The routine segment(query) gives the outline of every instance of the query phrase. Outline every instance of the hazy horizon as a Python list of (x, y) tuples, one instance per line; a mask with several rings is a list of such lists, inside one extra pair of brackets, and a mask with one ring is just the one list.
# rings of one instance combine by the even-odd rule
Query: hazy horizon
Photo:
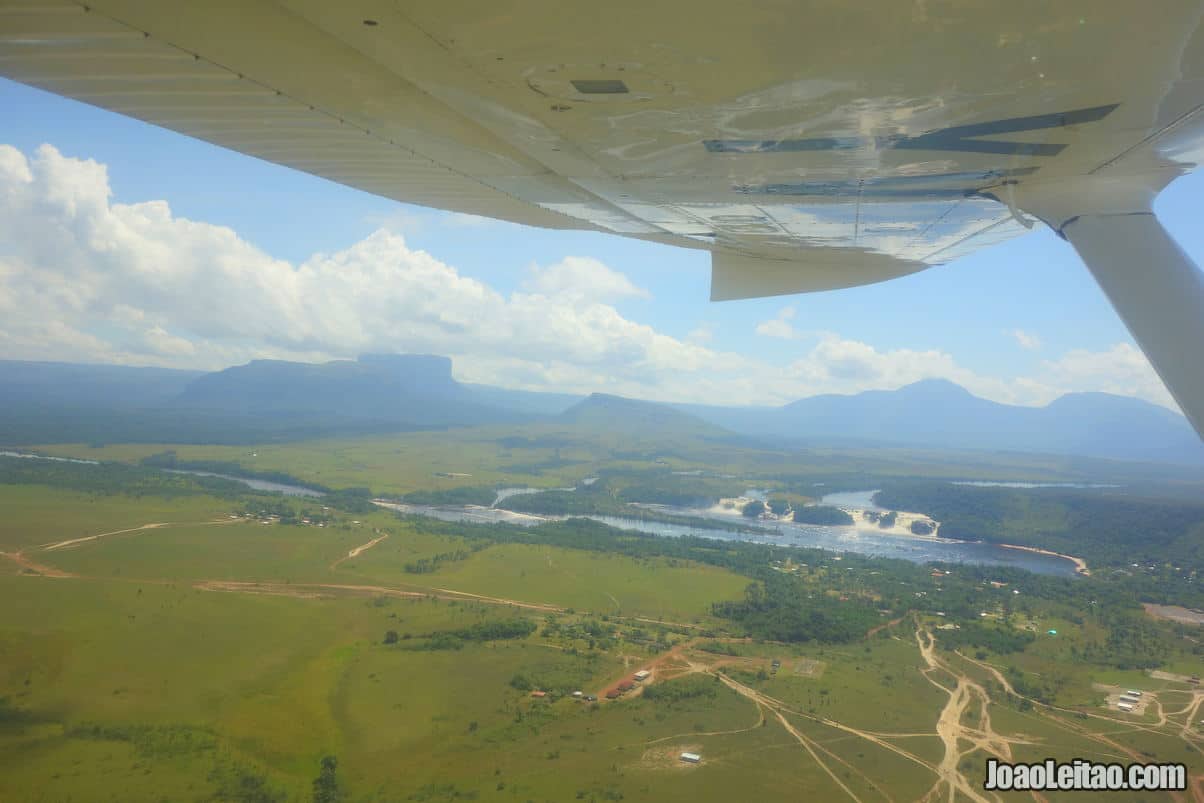
[[(601, 395), (657, 404), (685, 406), (695, 405), (737, 409), (776, 409), (794, 402), (826, 396), (851, 398), (866, 393), (890, 393), (924, 383), (945, 383), (978, 399), (994, 401), (978, 394), (950, 379), (942, 377), (922, 377), (895, 387), (876, 387), (844, 392), (818, 392), (775, 403), (756, 403), (742, 404), (703, 400), (673, 401), (616, 393), (602, 388), (581, 391), (547, 387), (533, 388), (474, 381), (456, 375), (456, 361), (446, 355), (397, 352), (389, 354), (367, 354), (310, 361), (262, 357), (258, 357), (212, 369), (171, 367), (159, 365), (104, 362), (79, 362), (67, 360), (28, 360), (0, 358), (0, 363), (16, 363), (159, 370), (178, 371), (202, 376), (247, 366), (257, 362), (281, 362), (305, 365), (320, 365), (333, 362), (358, 362), (362, 356), (424, 356), (447, 357), (451, 362), (451, 379), (465, 386), (554, 395), (574, 396), (582, 399), (597, 395)], [(1041, 409), (1067, 396), (1096, 393), (1150, 403), (1174, 413), (1180, 418), (1187, 420), (1177, 408), (1169, 407), (1134, 396), (1106, 391), (1072, 390), (1050, 399), (1038, 402), (995, 402), (1009, 406)]]

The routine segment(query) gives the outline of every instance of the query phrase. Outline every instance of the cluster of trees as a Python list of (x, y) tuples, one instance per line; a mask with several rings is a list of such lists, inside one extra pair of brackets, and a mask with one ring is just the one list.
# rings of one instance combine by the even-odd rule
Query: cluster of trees
[(622, 512), (626, 512), (627, 508), (610, 497), (594, 493), (583, 493), (574, 491), (550, 490), (537, 493), (511, 496), (498, 504), (499, 508), (524, 513), (554, 515), (585, 515), (589, 514), (618, 515)]
[(670, 505), (684, 507), (710, 507), (720, 498), (735, 496), (741, 489), (729, 480), (693, 475), (684, 475), (661, 471), (644, 471), (611, 476), (603, 480), (619, 487), (616, 494), (620, 501)]
[(893, 527), (896, 523), (898, 514), (894, 511), (884, 513), (872, 510), (865, 510), (861, 512), (864, 520), (879, 524), (883, 529)]
[(466, 550), (456, 550), (451, 552), (440, 553), (428, 558), (423, 558), (413, 562), (407, 562), (404, 566), (404, 572), (414, 574), (436, 573), (443, 563), (462, 561), (470, 558), (471, 552)]
[(747, 503), (743, 508), (741, 512), (744, 517), (752, 519), (758, 518), (765, 512), (767, 508), (765, 503), (759, 500), (754, 500)]
[(851, 525), (855, 522), (852, 516), (840, 508), (816, 505), (817, 506), (798, 507), (794, 509), (793, 522), (800, 523), (832, 526)]
[(497, 494), (495, 489), (484, 487), (466, 487), (432, 490), (419, 490), (408, 493), (403, 497), (405, 502), (412, 504), (433, 506), (442, 505), (476, 505), (486, 507), (492, 505)]
[(950, 649), (956, 649), (968, 646), (979, 647), (1000, 655), (1023, 651), (1036, 638), (1033, 633), (1006, 626), (988, 625), (973, 621), (967, 621), (956, 630), (943, 630), (938, 632), (938, 641), (944, 646)]
[(319, 767), (319, 774), (312, 783), (313, 803), (337, 803), (345, 798), (337, 777), (338, 762), (336, 756), (326, 755), (321, 759)]
[(712, 610), (715, 615), (739, 623), (747, 633), (759, 639), (794, 643), (802, 642), (839, 643), (857, 640), (882, 619), (876, 608), (857, 598), (842, 598), (820, 593), (794, 578), (778, 573), (767, 573), (762, 579), (747, 586), (743, 600), (713, 603)]
[[(426, 640), (417, 643), (411, 648), (423, 650), (450, 650), (460, 649), (467, 643), (527, 638), (538, 629), (533, 621), (523, 618), (484, 621), (462, 628), (432, 632), (422, 637)], [(387, 643), (396, 643), (396, 639), (391, 640), (387, 632), (386, 637)]]

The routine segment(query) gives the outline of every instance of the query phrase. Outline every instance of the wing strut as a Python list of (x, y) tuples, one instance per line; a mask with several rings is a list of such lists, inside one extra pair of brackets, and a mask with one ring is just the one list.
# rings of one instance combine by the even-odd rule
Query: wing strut
[(1204, 440), (1204, 275), (1165, 230), (1151, 211), (1120, 213), (1088, 214), (1073, 218), (1062, 225), (1061, 233), (1074, 247), (1180, 407)]

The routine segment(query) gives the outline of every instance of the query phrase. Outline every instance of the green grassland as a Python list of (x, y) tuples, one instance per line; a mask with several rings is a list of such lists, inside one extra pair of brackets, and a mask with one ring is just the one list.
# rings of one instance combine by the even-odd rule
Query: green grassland
[[(322, 754), (339, 755), (341, 781), (359, 800), (453, 799), (458, 794), (501, 800), (634, 799), (730, 799), (753, 787), (774, 798), (801, 787), (826, 796), (835, 791), (822, 772), (780, 758), (794, 753), (778, 729), (754, 728), (756, 708), (725, 689), (708, 699), (664, 702), (637, 699), (596, 709), (569, 700), (535, 701), (509, 683), (516, 674), (596, 691), (624, 671), (618, 652), (576, 656), (537, 638), (470, 645), (454, 650), (413, 649), (419, 638), (384, 646), (381, 636), (392, 629), (420, 635), (489, 619), (532, 615), (504, 607), (423, 599), (313, 599), (220, 593), (194, 588), (171, 553), (190, 553), (208, 571), (205, 554), (227, 549), (240, 539), (309, 535), (317, 529), (228, 525), (210, 528), (175, 527), (64, 551), (54, 560), (113, 552), (128, 560), (138, 544), (182, 577), (153, 581), (124, 574), (100, 579), (0, 575), (0, 689), (7, 702), (0, 723), (0, 798), (28, 800), (176, 800), (245, 799), (228, 794), (247, 786), (277, 792), (284, 799), (303, 799)], [(681, 746), (702, 745), (711, 758), (704, 766), (681, 769), (674, 757)], [(630, 566), (599, 571), (595, 555), (575, 579), (586, 586), (596, 577), (620, 577)], [(663, 592), (670, 567), (655, 567), (637, 579)], [(247, 552), (249, 566), (266, 565), (274, 551)], [(646, 756), (653, 740), (668, 740), (669, 756)], [(85, 561), (71, 569), (99, 568)]]
[[(990, 609), (989, 628), (1035, 634), (1016, 651), (1002, 638), (954, 652), (936, 636), (944, 671), (928, 670), (915, 636), (951, 620), (914, 611), (882, 629), (835, 644), (760, 642), (711, 604), (742, 599), (755, 574), (740, 564), (706, 565), (678, 557), (538, 543), (540, 530), (525, 531), (521, 544), (458, 525), (427, 526), (383, 511), (322, 510), (322, 502), (169, 486), (139, 495), (0, 484), (0, 550), (34, 561), (41, 570), (0, 555), (0, 800), (309, 801), (322, 757), (338, 757), (337, 777), (348, 801), (713, 801), (799, 799), (876, 801), (924, 798), (947, 748), (935, 731), (937, 719), (958, 680), (983, 686), (992, 731), (1012, 737), (1015, 758), (1148, 756), (1202, 768), (1201, 739), (1181, 738), (1182, 718), (1127, 717), (1105, 710), (1096, 682), (1139, 687), (1158, 694), (1165, 712), (1185, 709), (1193, 690), (1101, 658), (1098, 649), (1117, 627), (1157, 652), (1162, 666), (1185, 674), (1199, 671), (1198, 631), (1147, 622), (1117, 601), (1097, 616), (1072, 592), (1015, 595), (955, 576), (945, 579), (944, 605), (978, 621), (978, 601)], [(496, 433), (411, 433), (393, 438), (262, 447), (176, 447), (181, 459), (230, 460), (332, 486), (368, 485), (379, 490), (502, 484), (562, 485), (616, 464), (611, 440), (580, 444), (560, 430), (524, 433), (529, 449)], [(837, 570), (818, 560), (805, 576), (785, 578), (817, 610), (858, 602), (880, 571), (894, 583), (938, 593), (928, 570), (847, 560)], [(689, 455), (655, 456), (662, 445), (650, 436), (618, 460), (634, 473), (728, 454), (724, 467), (754, 472), (750, 451), (704, 444)], [(599, 694), (636, 668), (661, 660), (651, 691), (593, 705), (575, 701), (569, 691)], [(135, 461), (164, 446), (83, 449), (89, 456)], [(987, 667), (1031, 683), (1033, 698), (1007, 695)], [(48, 551), (50, 543), (148, 525), (165, 524)], [(976, 749), (958, 762), (966, 778), (978, 779), (986, 753)], [(323, 520), (323, 527), (280, 522), (268, 511)], [(983, 710), (972, 705), (959, 720), (970, 729), (985, 725)], [(871, 622), (886, 623), (894, 614), (873, 609), (891, 604), (872, 594)], [(683, 749), (704, 753), (697, 767), (677, 760)], [(434, 470), (473, 473), (463, 481), (434, 478)], [(877, 742), (879, 737), (912, 753), (911, 760)], [(35, 576), (49, 566), (72, 577)], [(353, 558), (349, 551), (383, 538)]]
[(152, 522), (207, 522), (229, 511), (229, 501), (204, 496), (171, 499), (151, 496), (105, 495), (50, 488), (42, 485), (0, 485), (0, 549), (11, 550), (57, 541), (99, 534)]
[[(668, 559), (646, 559), (521, 544), (503, 544), (485, 549), (464, 560), (449, 563), (435, 573), (413, 576), (408, 582), (498, 597), (511, 598), (609, 614), (691, 622), (707, 619), (711, 602), (739, 597), (749, 580), (715, 567), (672, 565)], [(348, 571), (367, 580), (381, 580), (396, 575), (386, 541), (374, 549), (382, 552)], [(402, 532), (397, 541), (404, 545), (406, 536)]]

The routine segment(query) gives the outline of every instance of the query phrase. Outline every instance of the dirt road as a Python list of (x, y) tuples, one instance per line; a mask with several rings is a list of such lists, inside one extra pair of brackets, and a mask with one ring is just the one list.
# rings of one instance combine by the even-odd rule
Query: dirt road
[[(992, 729), (989, 712), (990, 698), (984, 687), (963, 673), (958, 671), (937, 656), (934, 635), (917, 627), (916, 639), (921, 655), (928, 667), (921, 672), (933, 685), (950, 695), (940, 714), (937, 724), (937, 733), (945, 747), (944, 755), (937, 769), (938, 781), (924, 798), (931, 799), (938, 795), (943, 784), (948, 789), (948, 800), (954, 800), (958, 794), (981, 803), (999, 799), (997, 795), (985, 796), (977, 783), (971, 783), (958, 767), (962, 758), (978, 750), (1008, 762), (1012, 761), (1011, 744), (1028, 742), (1024, 740), (1002, 736)], [(971, 727), (962, 723), (967, 711), (976, 703), (978, 712), (978, 727)], [(954, 679), (956, 685), (951, 689), (930, 676), (937, 672), (943, 672)]]
[(446, 590), (411, 591), (372, 585), (284, 583), (240, 581), (202, 581), (194, 584), (195, 589), (239, 593), (316, 598), (343, 596), (381, 596), (412, 599), (433, 598), (449, 601), (474, 601), (543, 612), (564, 612), (561, 608), (543, 604), (469, 594)]
[(388, 537), (388, 533), (350, 550), (347, 555), (331, 563), (329, 568), (333, 570), (345, 561), (356, 557), (375, 546)]
[(53, 551), (73, 547), (85, 543), (102, 539), (110, 536), (168, 526), (168, 523), (148, 523), (140, 526), (114, 531), (42, 545), (42, 549), (46, 551)]
[(78, 576), (72, 573), (36, 562), (26, 556), (22, 552), (0, 552), (0, 556), (8, 559), (13, 562), (24, 571), (51, 578), (69, 578)]
[(199, 522), (171, 522), (149, 523), (130, 528), (40, 545), (39, 548), (45, 551), (54, 551), (74, 547), (82, 544), (99, 540), (108, 537), (123, 534), (167, 527), (188, 526), (201, 526), (224, 525), (238, 523), (238, 520), (225, 519), (221, 519)]

